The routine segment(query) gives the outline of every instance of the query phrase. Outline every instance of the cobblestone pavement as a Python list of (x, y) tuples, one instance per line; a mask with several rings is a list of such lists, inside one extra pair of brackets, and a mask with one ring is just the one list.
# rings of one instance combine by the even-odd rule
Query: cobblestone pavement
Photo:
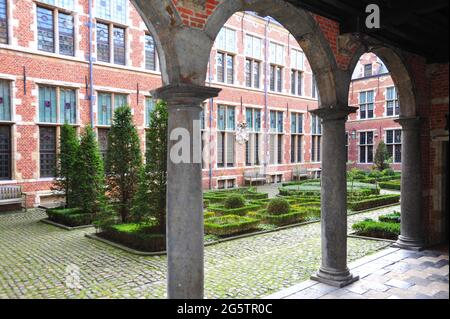
[[(166, 282), (166, 256), (152, 257), (137, 256), (84, 237), (84, 233), (93, 233), (93, 228), (71, 231), (67, 231), (38, 221), (46, 216), (42, 210), (30, 210), (26, 213), (0, 214), (0, 298), (164, 298)], [(256, 236), (226, 242), (205, 247), (205, 298), (259, 298), (306, 280), (320, 265), (320, 222), (302, 226)], [(349, 261), (355, 260), (389, 246), (388, 242), (348, 238), (348, 251)], [(390, 208), (349, 216), (349, 227), (354, 222), (368, 217), (375, 218), (381, 214), (399, 209), (399, 205)], [(79, 288), (67, 288), (74, 285), (66, 282), (67, 274), (74, 266), (79, 268), (80, 278)]]
[(298, 299), (449, 299), (449, 258), (448, 253), (433, 251), (424, 251), (418, 252), (403, 250), (396, 248), (388, 248), (378, 253), (364, 257), (349, 265), (354, 275), (358, 275), (361, 279), (341, 289), (310, 280), (306, 281), (268, 296), (265, 298)]

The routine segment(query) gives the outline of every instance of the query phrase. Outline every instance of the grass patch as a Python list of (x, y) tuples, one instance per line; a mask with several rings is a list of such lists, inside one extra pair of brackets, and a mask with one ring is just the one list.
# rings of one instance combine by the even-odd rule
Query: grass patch
[(398, 223), (385, 222), (375, 221), (370, 219), (366, 219), (366, 220), (356, 223), (352, 225), (352, 229), (356, 231), (357, 235), (393, 240), (397, 239), (397, 238), (400, 233), (400, 224)]

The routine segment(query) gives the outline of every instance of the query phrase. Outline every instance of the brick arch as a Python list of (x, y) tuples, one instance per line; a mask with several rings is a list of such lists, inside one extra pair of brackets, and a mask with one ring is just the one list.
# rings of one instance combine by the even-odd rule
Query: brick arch
[(331, 47), (318, 23), (310, 13), (302, 9), (298, 8), (283, 0), (255, 0), (251, 1), (231, 0), (227, 0), (219, 3), (215, 7), (208, 18), (204, 29), (209, 38), (214, 41), (221, 28), (234, 13), (242, 11), (252, 11), (257, 13), (262, 16), (271, 16), (283, 25), (295, 38), (305, 53), (307, 58), (316, 77), (317, 84), (321, 99), (321, 104), (325, 106), (335, 105), (342, 100), (338, 95), (341, 84), (338, 79), (341, 78), (334, 54)]
[[(416, 91), (412, 74), (409, 69), (406, 59), (403, 55), (403, 53), (391, 48), (384, 46), (375, 46), (369, 50), (381, 59), (388, 69), (395, 85), (398, 91), (400, 104), (400, 117), (413, 117), (417, 116), (417, 104)], [(355, 52), (349, 64), (348, 73), (349, 78), (351, 79), (352, 74), (360, 58), (363, 54), (368, 52), (367, 47), (361, 44)]]

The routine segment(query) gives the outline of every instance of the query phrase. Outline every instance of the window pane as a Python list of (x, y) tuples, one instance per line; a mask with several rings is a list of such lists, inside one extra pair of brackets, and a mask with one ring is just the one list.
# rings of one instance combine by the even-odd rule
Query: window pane
[(295, 113), (291, 113), (291, 133), (297, 133), (297, 115)]
[(97, 6), (96, 9), (96, 15), (100, 18), (106, 19), (109, 20), (111, 19), (111, 0), (99, 0), (95, 2)]
[(248, 129), (252, 130), (253, 128), (253, 109), (249, 108), (246, 108), (246, 122)]
[(297, 136), (297, 162), (302, 162), (302, 136)]
[(233, 84), (234, 80), (234, 67), (233, 56), (228, 55), (226, 56), (227, 64), (227, 83), (229, 84)]
[(283, 155), (282, 151), (283, 139), (283, 135), (279, 134), (278, 133), (277, 144), (277, 152), (278, 164), (282, 164), (283, 162)]
[(73, 16), (62, 13), (58, 13), (59, 48), (59, 53), (65, 55), (74, 56), (74, 29)]
[(373, 132), (367, 132), (367, 144), (373, 144)]
[(108, 139), (109, 129), (99, 128), (98, 131), (98, 137), (99, 151), (104, 161), (106, 160), (107, 149), (108, 143)]
[(365, 145), (366, 143), (366, 134), (365, 132), (361, 132), (360, 135), (360, 145)]
[(274, 111), (270, 111), (270, 130), (274, 132), (276, 131), (276, 112)]
[(277, 70), (277, 90), (278, 92), (282, 92), (282, 68), (278, 67), (276, 68)]
[(230, 133), (226, 133), (227, 139), (227, 150), (226, 155), (227, 167), (233, 167), (234, 165), (234, 143), (235, 139), (234, 134)]
[(0, 120), (6, 121), (10, 121), (11, 120), (10, 93), (10, 81), (0, 80)]
[(251, 70), (252, 66), (251, 65), (251, 60), (248, 60), (247, 58), (245, 65), (245, 82), (247, 87), (251, 87), (251, 83), (252, 79)]
[(395, 143), (401, 143), (401, 130), (396, 130), (394, 131), (395, 135)]
[(113, 0), (112, 2), (111, 15), (112, 20), (119, 23), (126, 24), (127, 20), (127, 0)]
[(393, 142), (393, 131), (391, 130), (387, 130), (386, 133), (386, 144), (392, 144)]
[(7, 21), (8, 23), (7, 15), (6, 0), (0, 0), (0, 43), (4, 44), (8, 43), (8, 30)]
[(108, 93), (99, 93), (98, 96), (98, 124), (101, 125), (111, 125), (111, 113), (112, 115), (111, 103), (112, 95)]
[(108, 25), (99, 23), (98, 22), (96, 27), (97, 31), (97, 58), (99, 61), (106, 62), (110, 62), (110, 49), (109, 30)]
[(120, 107), (128, 105), (127, 100), (127, 95), (121, 94), (115, 94), (114, 97), (114, 110)]
[(115, 27), (113, 28), (114, 48), (114, 63), (116, 64), (125, 65), (125, 30), (122, 28)]
[(261, 111), (259, 110), (255, 110), (255, 131), (259, 132), (261, 128)]
[(155, 105), (154, 102), (153, 98), (149, 97), (146, 97), (145, 102), (145, 110), (146, 122), (146, 126), (148, 127), (150, 126), (151, 118), (151, 113), (153, 110)]
[(291, 71), (291, 94), (295, 95), (296, 93), (296, 79), (297, 79), (296, 75), (296, 71)]
[(364, 65), (364, 77), (367, 77), (372, 75), (372, 64), (368, 64)]
[(76, 95), (75, 90), (71, 89), (60, 89), (60, 122), (62, 123), (75, 124), (76, 122)]
[(296, 160), (295, 159), (296, 152), (295, 151), (296, 141), (296, 137), (295, 135), (291, 135), (291, 163), (295, 163)]
[(368, 163), (372, 163), (373, 161), (373, 146), (367, 146), (367, 161)]
[(297, 75), (297, 95), (302, 95), (303, 89), (303, 85), (302, 72), (298, 72)]
[(271, 65), (270, 68), (270, 89), (271, 91), (275, 91), (275, 66)]
[(387, 102), (386, 115), (388, 116), (392, 116), (393, 114), (393, 107), (394, 109), (393, 105), (394, 107), (393, 103), (394, 103), (393, 101), (389, 101)]
[(218, 129), (221, 130), (225, 130), (225, 107), (223, 106), (219, 106), (218, 109)]
[(41, 7), (37, 7), (37, 20), (38, 42), (38, 49), (42, 51), (50, 52), (54, 52), (54, 30), (53, 11)]
[(228, 115), (227, 122), (227, 129), (230, 130), (235, 130), (235, 111), (234, 107), (228, 107), (227, 110)]
[(278, 122), (277, 124), (278, 128), (278, 132), (283, 132), (283, 112), (277, 112), (278, 114), (277, 113)]
[(225, 82), (224, 73), (225, 75), (224, 62), (224, 54), (219, 52), (218, 52), (216, 56), (217, 74), (217, 81), (220, 82)]
[(156, 51), (155, 42), (153, 36), (147, 34), (145, 37), (145, 65), (146, 69), (152, 70), (156, 70)]
[(11, 178), (11, 127), (7, 125), (1, 125), (0, 128), (0, 180), (7, 180)]
[(55, 177), (56, 157), (56, 127), (40, 127), (39, 132), (40, 130), (40, 177)]
[(401, 145), (395, 145), (395, 156), (394, 161), (397, 163), (401, 163)]
[(56, 101), (56, 88), (52, 87), (48, 87), (41, 86), (39, 89), (39, 121), (49, 123), (56, 123), (57, 119), (57, 115), (56, 112), (57, 108)]
[(223, 167), (224, 165), (224, 137), (225, 133), (223, 132), (218, 132), (217, 139), (217, 166), (219, 167)]
[(258, 88), (259, 88), (260, 84), (259, 85), (260, 81), (260, 62), (254, 61), (253, 62), (253, 87)]
[(365, 163), (366, 161), (366, 155), (365, 150), (366, 152), (366, 147), (364, 146), (360, 146), (360, 163)]

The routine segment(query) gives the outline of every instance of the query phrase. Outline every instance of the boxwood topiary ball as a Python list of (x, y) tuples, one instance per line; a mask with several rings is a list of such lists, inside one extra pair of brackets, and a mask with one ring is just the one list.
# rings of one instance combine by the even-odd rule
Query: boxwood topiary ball
[(289, 213), (290, 209), (290, 205), (288, 201), (286, 199), (282, 198), (273, 198), (269, 203), (267, 207), (267, 213), (271, 215), (280, 215)]
[(239, 194), (233, 194), (226, 198), (226, 199), (224, 203), (225, 208), (230, 209), (240, 208), (245, 206), (245, 200), (243, 196)]

